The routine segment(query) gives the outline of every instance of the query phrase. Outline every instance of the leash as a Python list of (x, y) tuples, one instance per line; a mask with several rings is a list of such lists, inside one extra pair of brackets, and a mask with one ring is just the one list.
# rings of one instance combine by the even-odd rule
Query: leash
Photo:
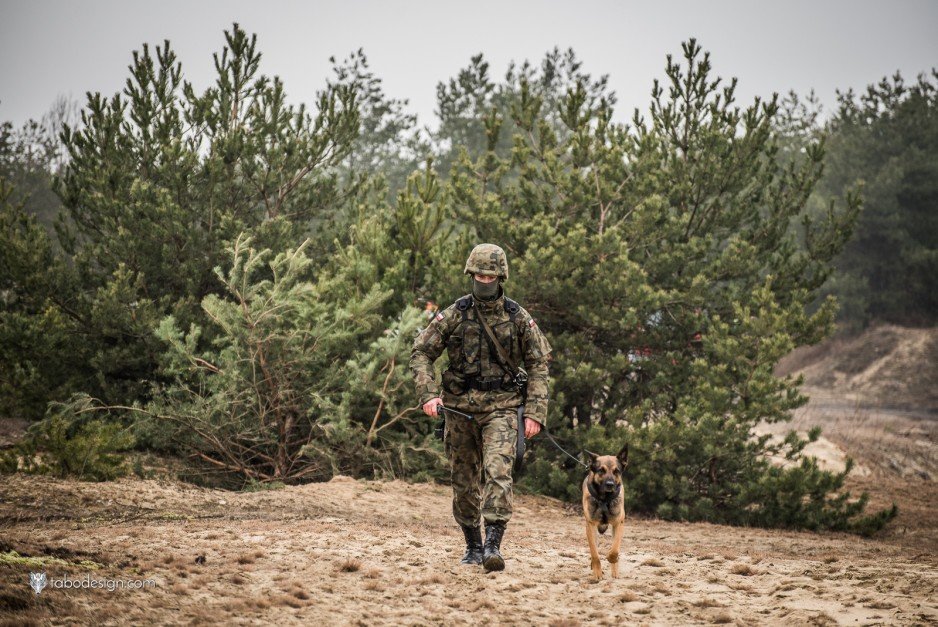
[(553, 437), (549, 432), (546, 427), (542, 426), (541, 431), (549, 440), (554, 446), (568, 457), (576, 462), (588, 470), (589, 466), (577, 457), (575, 457), (563, 448), (559, 444)]
[(446, 412), (460, 416), (468, 420), (472, 420), (473, 418), (471, 415), (449, 408), (439, 404), (436, 406), (437, 412)]
[[(574, 461), (588, 470), (589, 466), (580, 459), (574, 456), (562, 447), (549, 432), (546, 427), (542, 426), (540, 433), (547, 437), (550, 442), (560, 451)], [(446, 412), (457, 415), (469, 420), (473, 419), (471, 415), (441, 405), (437, 405), (437, 412)], [(521, 428), (519, 424), (519, 429)]]

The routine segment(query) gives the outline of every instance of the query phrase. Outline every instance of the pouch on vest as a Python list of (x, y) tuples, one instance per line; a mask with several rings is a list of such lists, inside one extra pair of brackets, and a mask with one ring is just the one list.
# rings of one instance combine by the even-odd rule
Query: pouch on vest
[(481, 351), (482, 331), (480, 326), (477, 322), (471, 321), (464, 321), (457, 330), (462, 338), (462, 349), (461, 351), (462, 363), (460, 368), (461, 374), (467, 377), (477, 376), (481, 374)]
[(465, 394), (468, 388), (464, 378), (451, 370), (447, 370), (443, 372), (441, 381), (443, 389), (448, 393), (459, 396)]

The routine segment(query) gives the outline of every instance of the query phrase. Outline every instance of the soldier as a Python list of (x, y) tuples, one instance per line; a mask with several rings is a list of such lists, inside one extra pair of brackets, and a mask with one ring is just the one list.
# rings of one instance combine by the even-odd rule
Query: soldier
[[(437, 417), (438, 405), (470, 414), (471, 420), (449, 413), (445, 414), (444, 449), (451, 465), (454, 517), (463, 529), (467, 547), (462, 564), (483, 564), (486, 571), (505, 569), (500, 546), (505, 527), (512, 514), (512, 472), (518, 434), (518, 407), (525, 403), (524, 435), (530, 438), (537, 434), (546, 422), (548, 396), (547, 391), (550, 345), (529, 313), (505, 295), (501, 284), (508, 279), (508, 261), (503, 250), (494, 244), (480, 244), (471, 251), (464, 272), (472, 277), (472, 292), (437, 314), (415, 340), (410, 361), (418, 396), (426, 414)], [(433, 364), (445, 349), (450, 362), (442, 377), (442, 394), (435, 380)], [(523, 363), (528, 377), (527, 396), (525, 401), (510, 370)], [(511, 362), (504, 363), (479, 320), (482, 315)], [(484, 520), (486, 532), (484, 548), (479, 525), (480, 517)]]

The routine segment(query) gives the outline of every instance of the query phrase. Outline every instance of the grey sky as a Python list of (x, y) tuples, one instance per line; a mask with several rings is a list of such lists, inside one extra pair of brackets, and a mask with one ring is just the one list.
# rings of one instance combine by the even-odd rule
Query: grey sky
[(552, 47), (573, 47), (589, 73), (608, 74), (619, 99), (619, 119), (628, 118), (633, 107), (646, 108), (653, 78), (662, 77), (667, 52), (680, 56), (680, 43), (693, 35), (710, 53), (716, 74), (739, 77), (739, 101), (792, 89), (803, 94), (813, 87), (828, 110), (833, 105), (835, 88), (861, 88), (899, 69), (908, 80), (938, 65), (938, 1), (792, 1), (765, 3), (746, 1), (690, 2), (532, 1), (499, 2), (389, 1), (251, 2), (185, 1), (133, 2), (125, 0), (94, 1), (0, 0), (0, 119), (18, 123), (43, 114), (60, 93), (84, 100), (85, 91), (99, 91), (109, 96), (123, 87), (133, 50), (170, 39), (183, 65), (184, 76), (200, 89), (208, 84), (213, 74), (212, 53), (223, 47), (223, 31), (236, 21), (258, 37), (263, 73), (281, 76), (291, 101), (311, 102), (330, 74), (329, 56), (342, 57), (362, 46), (391, 97), (406, 98), (422, 124), (434, 125), (435, 85), (455, 75), (477, 52), (484, 52), (495, 76), (502, 76), (510, 59), (538, 61)]

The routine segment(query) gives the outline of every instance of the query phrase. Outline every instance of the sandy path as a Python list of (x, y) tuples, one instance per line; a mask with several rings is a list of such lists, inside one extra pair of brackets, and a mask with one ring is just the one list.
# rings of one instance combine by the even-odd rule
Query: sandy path
[[(811, 534), (629, 519), (626, 527), (621, 578), (594, 583), (590, 578), (588, 553), (579, 516), (553, 499), (520, 496), (504, 544), (508, 570), (491, 574), (458, 565), (462, 538), (449, 513), (449, 489), (443, 486), (336, 479), (331, 482), (258, 493), (235, 493), (207, 490), (172, 482), (129, 480), (102, 485), (13, 475), (0, 488), (0, 550), (33, 556), (58, 555), (71, 565), (48, 564), (48, 577), (152, 578), (157, 584), (148, 590), (47, 590), (36, 598), (27, 585), (31, 565), (0, 563), (0, 617), (16, 623), (191, 623), (450, 624), (476, 623), (577, 625), (582, 624), (918, 624), (938, 621), (938, 555), (914, 542), (867, 540), (840, 534)], [(102, 567), (91, 572), (74, 564), (83, 559), (98, 562)]]

